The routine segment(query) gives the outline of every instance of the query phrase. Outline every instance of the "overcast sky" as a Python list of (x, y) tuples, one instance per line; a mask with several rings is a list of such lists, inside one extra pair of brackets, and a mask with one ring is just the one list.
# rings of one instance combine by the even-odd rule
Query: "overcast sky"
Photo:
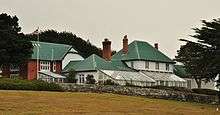
[(175, 57), (177, 51), (182, 43), (177, 39), (182, 38), (189, 38), (188, 35), (193, 34), (192, 28), (201, 26), (200, 20), (204, 19), (207, 20), (211, 20), (214, 18), (220, 18), (220, 0), (0, 0), (0, 13), (7, 13), (11, 15), (16, 15), (19, 19), (19, 23), (22, 28), (22, 32), (27, 33), (33, 32), (39, 25), (41, 30), (50, 29), (54, 29), (60, 31), (69, 31), (86, 40), (89, 39), (91, 43), (99, 47), (103, 47), (101, 43), (105, 37), (112, 41), (112, 49), (119, 51), (122, 47), (122, 39), (124, 35), (128, 35), (129, 43), (135, 40), (143, 40), (152, 44), (159, 43), (159, 49), (171, 58)]

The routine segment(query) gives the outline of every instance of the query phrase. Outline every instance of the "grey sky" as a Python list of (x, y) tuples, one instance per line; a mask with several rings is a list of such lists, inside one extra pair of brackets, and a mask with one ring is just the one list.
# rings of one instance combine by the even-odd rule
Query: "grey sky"
[(177, 40), (180, 38), (185, 38), (194, 32), (190, 29), (194, 27), (199, 27), (201, 24), (200, 20), (204, 19), (209, 20), (220, 17), (220, 0), (0, 0), (0, 13), (7, 13), (11, 15), (18, 15), (20, 25), (22, 28), (22, 32), (27, 33), (33, 32), (38, 26), (43, 30), (48, 29), (54, 29), (60, 31), (70, 31), (83, 38), (88, 39), (94, 44), (99, 47), (102, 47), (101, 43), (104, 38), (109, 38), (112, 42), (112, 49), (117, 50), (121, 49), (122, 45), (122, 39), (125, 34), (127, 34), (129, 39), (129, 43), (134, 40), (143, 40), (153, 44), (158, 41), (159, 45), (159, 49), (173, 59), (177, 51), (182, 43)]

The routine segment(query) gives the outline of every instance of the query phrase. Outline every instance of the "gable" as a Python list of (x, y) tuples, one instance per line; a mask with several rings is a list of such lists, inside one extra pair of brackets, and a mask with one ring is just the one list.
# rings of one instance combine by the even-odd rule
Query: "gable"
[(71, 47), (72, 49), (72, 46), (63, 44), (57, 44), (53, 43), (41, 42), (38, 43), (37, 41), (32, 41), (33, 49), (33, 53), (31, 57), (31, 59), (36, 59), (38, 58), (37, 53), (38, 55), (37, 51), (38, 53), (38, 46), (39, 48), (39, 59), (42, 60), (62, 60), (63, 58), (70, 49)]

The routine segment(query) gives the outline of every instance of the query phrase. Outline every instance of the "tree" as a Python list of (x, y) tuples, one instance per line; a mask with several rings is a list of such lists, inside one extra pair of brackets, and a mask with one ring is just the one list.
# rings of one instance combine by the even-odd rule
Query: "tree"
[(29, 58), (31, 57), (32, 51), (32, 47), (33, 49), (31, 42), (23, 38), (24, 36), (24, 34), (20, 33), (21, 34), (17, 33), (20, 32), (21, 28), (18, 23), (18, 19), (16, 16), (12, 16), (2, 13), (4, 14), (0, 14), (0, 65), (4, 67), (4, 66), (8, 66), (11, 64), (13, 64), (18, 65), (24, 62)]
[[(57, 43), (70, 45), (74, 47), (79, 53), (81, 55), (85, 58), (86, 58), (93, 54), (97, 54), (97, 55), (101, 56), (101, 49), (96, 47), (97, 46), (92, 45), (91, 43), (86, 41), (79, 37), (78, 37), (70, 32), (58, 32), (55, 30), (45, 30), (47, 31), (40, 32), (39, 36), (40, 40), (40, 41), (45, 42)], [(37, 36), (35, 35), (26, 35), (26, 38), (30, 40), (36, 41), (37, 40)]]
[(70, 83), (76, 83), (77, 82), (76, 75), (76, 74), (75, 70), (69, 70), (69, 75), (67, 77), (67, 82)]
[(89, 84), (95, 84), (96, 80), (95, 80), (93, 75), (87, 75), (86, 79), (86, 83)]
[(200, 88), (201, 88), (201, 80), (208, 81), (215, 78), (214, 77), (220, 72), (220, 19), (214, 19), (213, 21), (209, 22), (202, 20), (203, 26), (204, 27), (198, 28), (194, 28), (193, 30), (195, 31), (195, 35), (190, 35), (198, 41), (194, 42), (192, 40), (180, 39), (181, 41), (185, 41), (186, 43), (185, 45), (181, 46), (180, 50), (178, 51), (178, 55), (176, 56), (176, 60), (183, 63), (185, 65), (186, 69), (190, 76), (191, 77), (195, 79), (199, 89)]

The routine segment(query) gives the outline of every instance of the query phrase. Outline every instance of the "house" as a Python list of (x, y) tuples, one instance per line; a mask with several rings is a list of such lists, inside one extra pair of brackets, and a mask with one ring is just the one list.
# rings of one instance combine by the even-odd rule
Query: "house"
[(33, 52), (31, 58), (29, 59), (24, 63), (18, 66), (12, 65), (3, 69), (2, 70), (2, 75), (4, 76), (8, 76), (12, 77), (17, 76), (21, 76), (25, 79), (31, 80), (36, 79), (41, 79), (50, 82), (63, 82), (65, 77), (60, 75), (62, 70), (70, 61), (83, 60), (83, 57), (78, 54), (78, 53), (72, 46), (68, 45), (51, 43), (43, 42), (32, 41), (33, 48)]
[(125, 85), (126, 83), (130, 83), (134, 85), (143, 86), (151, 86), (156, 85), (171, 86), (186, 87), (186, 81), (173, 73), (173, 70), (175, 62), (158, 50), (158, 44), (155, 44), (155, 48), (148, 43), (144, 41), (134, 41), (128, 44), (127, 36), (124, 36), (123, 43), (123, 48), (118, 52), (111, 57), (111, 41), (106, 39), (102, 42), (103, 46), (103, 54), (102, 58), (95, 55), (93, 55), (80, 62), (70, 62), (65, 68), (65, 72), (73, 68), (77, 73), (76, 77), (78, 81), (76, 83), (86, 83), (86, 78), (88, 74), (93, 75), (95, 80), (98, 82), (102, 82), (108, 79), (110, 79), (118, 83), (118, 84)]
[[(183, 66), (185, 65), (174, 65), (174, 73), (182, 78), (187, 81), (187, 88), (191, 89), (198, 88), (198, 86), (195, 80), (196, 79), (194, 79), (189, 75), (191, 74), (188, 74), (185, 67)], [(201, 88), (204, 89), (210, 89), (217, 90), (216, 88), (216, 84), (214, 80), (215, 79), (208, 81), (202, 81), (201, 84)]]

